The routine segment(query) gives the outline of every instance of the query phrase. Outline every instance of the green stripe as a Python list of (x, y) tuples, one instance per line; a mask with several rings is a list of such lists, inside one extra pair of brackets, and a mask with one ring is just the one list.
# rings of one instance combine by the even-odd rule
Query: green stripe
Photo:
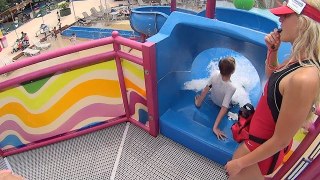
[(38, 91), (52, 76), (53, 75), (49, 75), (49, 76), (36, 80), (28, 81), (30, 82), (25, 82), (21, 84), (24, 89), (29, 93), (32, 94)]
[(303, 142), (301, 141), (305, 138), (306, 134), (305, 134), (301, 131), (300, 131), (294, 136), (294, 140), (299, 142)]

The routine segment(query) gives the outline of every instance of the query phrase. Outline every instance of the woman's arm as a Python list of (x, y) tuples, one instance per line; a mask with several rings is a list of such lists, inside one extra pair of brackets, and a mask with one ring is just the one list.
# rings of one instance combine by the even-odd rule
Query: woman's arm
[(267, 55), (265, 62), (265, 73), (267, 77), (269, 77), (277, 67), (279, 65), (278, 62), (277, 57), (278, 53), (278, 49), (280, 45), (280, 35), (279, 30), (275, 29), (274, 30), (274, 31), (266, 35), (265, 38), (266, 45), (268, 50)]
[(278, 50), (268, 50), (267, 57), (265, 64), (265, 73), (268, 79), (270, 76), (278, 66), (279, 65), (277, 55), (278, 57)]
[(317, 95), (319, 87), (319, 82), (318, 78), (317, 73), (308, 73), (305, 71), (301, 71), (294, 75), (288, 80), (287, 84), (283, 89), (283, 98), (281, 107), (278, 119), (276, 125), (274, 135), (267, 141), (256, 149), (250, 153), (238, 159), (228, 162), (226, 166), (226, 169), (230, 176), (236, 175), (242, 169), (257, 163), (273, 155), (279, 151), (287, 146), (293, 137), (305, 121), (314, 101), (314, 100)]

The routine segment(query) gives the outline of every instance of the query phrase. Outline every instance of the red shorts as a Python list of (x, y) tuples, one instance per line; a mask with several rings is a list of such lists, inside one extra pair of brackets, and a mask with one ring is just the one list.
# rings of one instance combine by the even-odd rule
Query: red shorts
[[(278, 153), (264, 160), (259, 162), (258, 165), (262, 175), (267, 175), (271, 174), (282, 164), (285, 154), (290, 150), (292, 145), (292, 140), (289, 145)], [(247, 147), (251, 152), (261, 145), (261, 144), (255, 142), (249, 139), (244, 141)]]

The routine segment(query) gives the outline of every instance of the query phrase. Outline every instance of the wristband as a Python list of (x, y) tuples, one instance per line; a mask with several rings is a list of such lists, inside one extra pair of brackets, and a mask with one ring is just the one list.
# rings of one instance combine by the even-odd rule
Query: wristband
[(271, 70), (276, 70), (277, 69), (277, 65), (278, 59), (272, 63), (270, 63), (269, 59), (271, 52), (274, 52), (278, 50), (279, 49), (275, 50), (272, 50), (268, 49), (268, 53), (267, 58), (265, 62), (268, 69)]
[(267, 59), (265, 62), (265, 63), (268, 69), (273, 71), (277, 69), (277, 66), (273, 65), (271, 65), (268, 61)]

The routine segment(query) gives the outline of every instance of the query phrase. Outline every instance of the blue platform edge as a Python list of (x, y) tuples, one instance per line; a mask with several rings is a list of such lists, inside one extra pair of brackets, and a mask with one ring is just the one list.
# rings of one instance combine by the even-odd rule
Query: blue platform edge
[[(239, 53), (248, 59), (256, 69), (260, 78), (261, 86), (265, 83), (264, 69), (267, 50), (264, 40), (265, 33), (251, 29), (228, 23), (203, 17), (173, 11), (158, 33), (146, 40), (156, 43), (156, 56), (158, 101), (160, 128), (160, 133), (169, 138), (218, 163), (223, 165), (232, 158), (232, 155), (238, 145), (232, 138), (230, 128), (233, 123), (225, 117), (220, 124), (219, 128), (227, 133), (228, 139), (225, 141), (218, 141), (212, 131), (212, 126), (219, 109), (207, 100), (200, 109), (195, 108), (194, 103), (195, 92), (183, 90), (184, 82), (192, 80), (191, 71), (204, 72), (204, 69), (191, 69), (194, 59), (202, 52), (211, 48), (224, 48), (232, 50)], [(280, 55), (279, 60), (283, 61), (290, 52), (290, 45), (286, 44), (282, 44), (280, 48)], [(250, 21), (250, 19), (244, 19), (244, 21)], [(221, 58), (213, 56), (212, 58)]]

